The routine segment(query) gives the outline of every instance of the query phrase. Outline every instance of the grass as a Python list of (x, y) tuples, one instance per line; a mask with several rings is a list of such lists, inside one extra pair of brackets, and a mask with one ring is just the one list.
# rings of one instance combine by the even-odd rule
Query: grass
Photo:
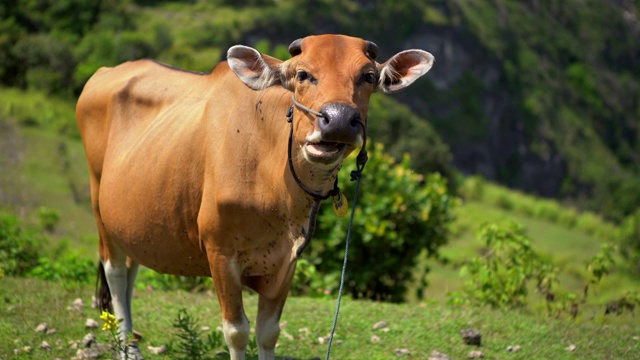
[[(482, 334), (482, 350), (487, 358), (531, 359), (631, 359), (640, 357), (640, 325), (616, 325), (602, 315), (588, 321), (576, 322), (561, 319), (541, 318), (523, 311), (496, 310), (485, 308), (455, 307), (435, 303), (399, 305), (344, 299), (332, 355), (335, 359), (384, 359), (395, 358), (394, 350), (402, 348), (409, 349), (412, 358), (425, 359), (435, 349), (454, 358), (464, 358), (475, 348), (464, 344), (459, 333), (461, 329), (474, 328)], [(41, 359), (68, 358), (76, 353), (68, 347), (68, 340), (79, 340), (90, 331), (83, 328), (87, 317), (98, 319), (98, 312), (86, 305), (81, 312), (66, 310), (77, 296), (90, 305), (92, 287), (66, 288), (61, 284), (30, 279), (2, 278), (0, 282), (0, 298), (3, 302), (0, 312), (0, 359)], [(166, 359), (168, 355), (152, 355), (145, 349), (149, 345), (156, 346), (169, 343), (176, 338), (171, 325), (180, 308), (186, 307), (199, 323), (215, 329), (221, 321), (216, 298), (212, 295), (181, 292), (135, 291), (134, 296), (134, 325), (143, 335), (142, 348), (147, 359)], [(326, 336), (330, 330), (335, 304), (334, 299), (289, 298), (282, 319), (284, 327), (276, 353), (280, 356), (289, 356), (296, 359), (323, 358), (327, 345), (318, 343), (318, 338)], [(253, 325), (257, 306), (257, 296), (248, 293), (244, 298), (247, 314)], [(43, 321), (58, 331), (52, 336), (34, 332), (35, 327)], [(30, 355), (13, 356), (13, 349), (27, 345), (35, 348)], [(379, 321), (386, 321), (389, 331), (373, 330), (373, 325)], [(55, 346), (48, 352), (37, 348), (44, 339)], [(99, 341), (108, 342), (108, 333), (95, 329)], [(506, 348), (513, 345), (521, 345), (520, 352), (508, 353)], [(381, 337), (379, 342), (371, 343), (370, 339), (374, 335)], [(571, 344), (576, 346), (576, 352), (565, 350)]]

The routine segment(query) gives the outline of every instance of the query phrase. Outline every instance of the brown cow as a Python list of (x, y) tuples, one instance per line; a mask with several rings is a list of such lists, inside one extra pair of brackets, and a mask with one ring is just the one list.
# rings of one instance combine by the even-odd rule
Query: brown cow
[[(434, 56), (422, 50), (404, 50), (380, 65), (376, 61), (377, 47), (372, 42), (340, 35), (320, 35), (297, 40), (290, 45), (291, 60), (281, 61), (245, 46), (232, 46), (228, 52), (228, 61), (220, 63), (210, 74), (189, 73), (147, 60), (128, 62), (113, 68), (101, 68), (87, 83), (77, 103), (77, 120), (89, 163), (92, 204), (99, 233), (100, 268), (117, 318), (124, 319), (120, 328), (123, 338), (132, 331), (131, 295), (139, 263), (162, 273), (195, 276), (212, 276), (222, 312), (224, 334), (232, 359), (242, 359), (249, 339), (249, 323), (243, 310), (242, 287), (247, 286), (259, 294), (256, 334), (260, 359), (272, 359), (279, 334), (279, 321), (300, 252), (311, 238), (316, 214), (322, 200), (332, 189), (343, 159), (355, 149), (362, 145), (370, 95), (378, 89), (390, 93), (406, 87), (429, 70)], [(135, 344), (130, 345), (129, 357), (142, 358)], [(292, 124), (287, 123), (287, 114), (296, 99), (298, 104), (292, 108)]]

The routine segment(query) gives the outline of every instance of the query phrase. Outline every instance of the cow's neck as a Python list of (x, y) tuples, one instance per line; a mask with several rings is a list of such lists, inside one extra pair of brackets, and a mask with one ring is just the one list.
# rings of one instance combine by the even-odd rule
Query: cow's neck
[[(269, 121), (263, 129), (268, 132), (264, 136), (276, 140), (272, 143), (271, 156), (275, 157), (274, 162), (278, 164), (278, 168), (282, 168), (284, 172), (284, 182), (289, 192), (297, 198), (307, 198), (315, 200), (313, 196), (307, 194), (297, 183), (295, 179), (297, 177), (300, 183), (312, 193), (324, 196), (332, 190), (336, 177), (340, 168), (340, 164), (330, 167), (323, 167), (311, 164), (303, 156), (301, 147), (296, 141), (292, 139), (291, 153), (292, 173), (289, 163), (289, 154), (288, 147), (292, 124), (294, 132), (297, 125), (294, 120), (293, 124), (287, 123), (287, 114), (291, 105), (290, 92), (279, 88), (265, 90), (255, 103), (256, 110), (268, 112), (265, 117)], [(282, 100), (289, 97), (288, 101)]]
[[(268, 113), (269, 124), (266, 124), (267, 137), (275, 139), (271, 155), (274, 159), (274, 164), (278, 164), (278, 168), (282, 170), (283, 180), (281, 184), (290, 196), (291, 205), (296, 207), (303, 206), (307, 214), (317, 199), (313, 196), (306, 193), (296, 181), (295, 178), (312, 193), (324, 196), (332, 190), (341, 164), (329, 168), (317, 166), (309, 163), (304, 157), (300, 145), (293, 139), (291, 149), (291, 162), (293, 173), (289, 164), (289, 153), (288, 148), (291, 124), (287, 122), (287, 113), (292, 101), (282, 101), (286, 98), (290, 98), (290, 92), (280, 89), (271, 89), (264, 92), (256, 103), (256, 108), (261, 108)], [(293, 123), (294, 131), (297, 124)]]

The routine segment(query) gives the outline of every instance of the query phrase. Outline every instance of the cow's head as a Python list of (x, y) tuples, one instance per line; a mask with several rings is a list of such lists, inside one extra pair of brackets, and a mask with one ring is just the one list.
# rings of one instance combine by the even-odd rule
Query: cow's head
[(301, 147), (305, 159), (316, 165), (334, 167), (349, 153), (362, 144), (370, 97), (374, 91), (381, 90), (387, 93), (392, 93), (407, 87), (431, 68), (435, 58), (429, 53), (421, 50), (409, 50), (398, 53), (382, 64), (376, 62), (377, 47), (374, 43), (357, 38), (338, 35), (319, 35), (296, 40), (288, 47), (292, 58), (285, 62), (260, 53), (255, 49), (240, 45), (231, 47), (228, 52), (228, 63), (237, 76), (249, 87), (259, 91), (276, 84), (292, 91), (297, 102), (323, 115), (316, 116), (298, 106), (294, 112), (295, 140)]

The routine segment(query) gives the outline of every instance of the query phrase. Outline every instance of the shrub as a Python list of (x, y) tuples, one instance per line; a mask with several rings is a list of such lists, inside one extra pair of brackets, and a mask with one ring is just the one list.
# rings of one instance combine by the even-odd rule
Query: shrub
[(161, 274), (149, 269), (144, 268), (140, 269), (135, 285), (137, 289), (149, 289), (165, 291), (181, 290), (188, 291), (204, 291), (213, 288), (213, 283), (211, 277), (197, 277), (181, 276), (165, 274)]
[[(453, 219), (452, 209), (458, 200), (449, 194), (446, 179), (436, 173), (425, 178), (410, 169), (410, 160), (408, 154), (400, 164), (383, 152), (384, 147), (377, 143), (370, 153), (369, 161), (363, 173), (362, 184), (352, 230), (352, 245), (349, 250), (348, 274), (345, 288), (354, 297), (398, 302), (403, 300), (407, 289), (407, 281), (412, 278), (414, 266), (419, 255), (424, 251), (430, 256), (437, 256), (439, 247), (446, 243), (450, 224)], [(316, 237), (312, 242), (310, 252), (307, 257), (322, 274), (340, 274), (343, 262), (343, 245), (347, 234), (348, 217), (338, 219), (329, 206), (324, 206), (319, 217)], [(356, 185), (343, 175), (339, 184), (349, 199)], [(418, 297), (426, 286), (426, 273), (419, 278)], [(344, 168), (356, 167), (347, 161)], [(339, 286), (337, 281), (332, 288)]]
[(40, 257), (40, 251), (43, 239), (25, 230), (21, 225), (15, 215), (9, 214), (0, 214), (0, 269), (5, 275), (12, 276), (24, 276), (37, 265)]
[(601, 249), (591, 260), (587, 262), (586, 266), (589, 276), (588, 282), (585, 286), (583, 296), (584, 296), (583, 301), (586, 301), (590, 287), (597, 286), (604, 276), (609, 274), (612, 269), (615, 262), (614, 259), (614, 254), (617, 250), (616, 246), (607, 243), (605, 244), (601, 244)]
[[(219, 351), (225, 347), (224, 337), (221, 331), (217, 330), (212, 330), (208, 335), (204, 341), (201, 337), (202, 331), (198, 325), (198, 321), (190, 315), (186, 309), (183, 308), (179, 310), (178, 315), (172, 325), (176, 332), (177, 341), (170, 344), (170, 351), (173, 359), (205, 360), (210, 359), (216, 359), (219, 357), (209, 355), (214, 351)], [(250, 343), (247, 349), (248, 355), (255, 355), (255, 337)]]
[(56, 281), (61, 281), (65, 284), (71, 282), (75, 284), (80, 283), (86, 284), (95, 281), (96, 267), (96, 263), (88, 258), (83, 257), (75, 251), (71, 251), (62, 256), (52, 259), (45, 256), (39, 258), (36, 266), (29, 271), (28, 276), (45, 280)]
[(315, 265), (306, 259), (302, 258), (298, 260), (298, 261), (291, 288), (291, 295), (298, 296), (325, 297), (331, 294), (331, 289), (335, 287), (340, 278), (340, 274), (335, 272), (324, 274), (318, 271)]
[(477, 234), (478, 238), (484, 241), (486, 248), (484, 255), (471, 259), (460, 271), (460, 275), (468, 279), (464, 282), (463, 293), (454, 293), (450, 294), (452, 302), (467, 302), (476, 303), (498, 307), (502, 306), (521, 307), (527, 304), (529, 291), (529, 283), (537, 280), (537, 288), (549, 294), (556, 281), (557, 268), (536, 253), (532, 247), (523, 227), (514, 223), (509, 223), (505, 227), (492, 223), (482, 225)]

